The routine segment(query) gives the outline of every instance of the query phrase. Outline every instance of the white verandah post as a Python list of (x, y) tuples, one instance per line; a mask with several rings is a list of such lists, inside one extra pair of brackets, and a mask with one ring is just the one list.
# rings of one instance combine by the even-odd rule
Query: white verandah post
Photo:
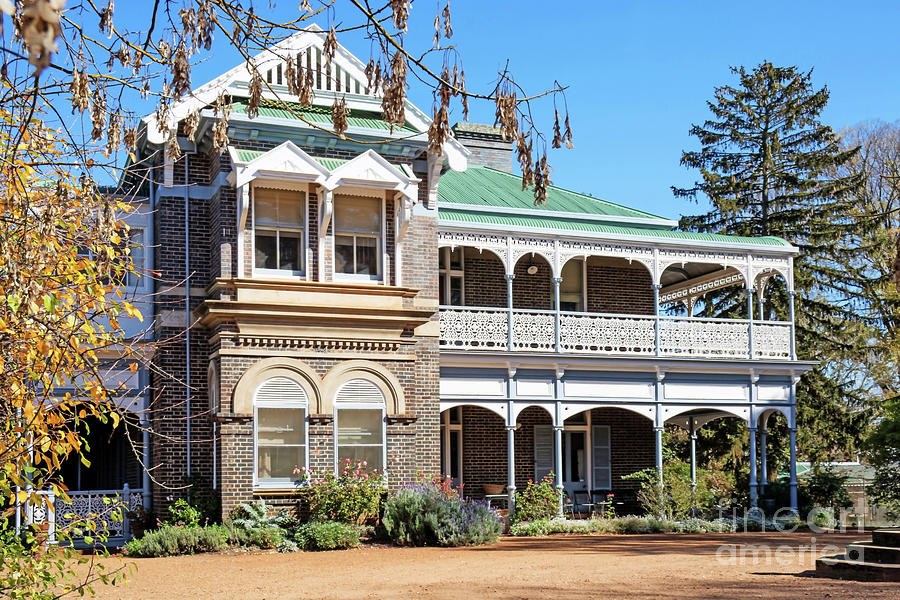
[(559, 498), (558, 509), (558, 516), (562, 518), (564, 510), (564, 496), (563, 475), (562, 471), (563, 467), (563, 456), (562, 439), (564, 424), (562, 417), (562, 404), (558, 400), (555, 407), (555, 422), (553, 427), (554, 433), (554, 458), (555, 484)]
[(507, 283), (507, 293), (508, 299), (507, 303), (508, 313), (508, 350), (512, 351), (514, 346), (513, 342), (514, 338), (513, 327), (514, 327), (513, 304), (513, 280), (515, 279), (515, 275), (511, 273), (506, 273)]
[(791, 385), (790, 398), (791, 404), (789, 424), (789, 443), (790, 457), (789, 461), (790, 473), (789, 485), (790, 491), (790, 505), (791, 509), (794, 514), (798, 514), (798, 488), (796, 464), (797, 455), (796, 446), (796, 435), (797, 431), (796, 420), (796, 386), (797, 378), (794, 378)]

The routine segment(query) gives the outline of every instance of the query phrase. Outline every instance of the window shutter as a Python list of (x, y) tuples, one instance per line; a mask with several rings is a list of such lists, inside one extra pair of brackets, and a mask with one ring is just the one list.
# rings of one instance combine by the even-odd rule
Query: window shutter
[(336, 402), (341, 403), (356, 402), (354, 403), (384, 404), (385, 400), (384, 396), (380, 388), (370, 381), (363, 379), (354, 379), (342, 385), (337, 394)]
[(256, 401), (261, 402), (290, 403), (308, 403), (308, 398), (306, 392), (298, 383), (285, 377), (274, 377), (263, 383), (258, 389), (256, 395)]
[[(534, 425), (534, 477), (535, 481), (539, 481), (554, 469), (554, 451), (553, 430), (551, 425)], [(559, 473), (555, 475), (559, 478)]]
[(605, 425), (597, 425), (592, 427), (592, 453), (593, 489), (611, 490), (611, 482), (611, 442), (610, 427)]

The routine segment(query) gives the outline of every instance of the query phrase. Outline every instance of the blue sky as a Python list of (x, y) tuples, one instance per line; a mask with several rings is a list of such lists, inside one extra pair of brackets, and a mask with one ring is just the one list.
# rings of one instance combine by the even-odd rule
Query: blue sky
[[(679, 166), (680, 151), (696, 146), (687, 129), (709, 116), (705, 105), (715, 86), (733, 82), (728, 66), (753, 66), (764, 60), (814, 70), (814, 85), (828, 85), (832, 97), (823, 119), (837, 129), (871, 119), (900, 120), (900, 49), (896, 32), (900, 22), (900, 3), (819, 1), (791, 2), (538, 2), (534, 0), (452, 0), (454, 41), (462, 55), (469, 89), (488, 90), (508, 58), (518, 82), (531, 92), (551, 87), (555, 78), (569, 87), (567, 95), (576, 144), (575, 150), (556, 150), (551, 155), (554, 184), (672, 218), (705, 209), (693, 203), (672, 198), (670, 185), (688, 186), (697, 175)], [(417, 0), (412, 8), (409, 48), (429, 46), (437, 0)], [(193, 69), (196, 86), (237, 63), (237, 56), (217, 45), (214, 58)], [(369, 42), (349, 34), (340, 41), (364, 61), (368, 60)], [(257, 7), (292, 18), (296, 13), (298, 1), (262, 3)], [(428, 113), (432, 98), (426, 88), (411, 81), (410, 98)], [(493, 106), (474, 103), (470, 121), (493, 122)], [(539, 114), (546, 132), (550, 131), (552, 109), (545, 102)], [(123, 13), (147, 9), (122, 6)], [(351, 18), (339, 8), (335, 18)], [(327, 27), (327, 18), (319, 18), (320, 25)]]

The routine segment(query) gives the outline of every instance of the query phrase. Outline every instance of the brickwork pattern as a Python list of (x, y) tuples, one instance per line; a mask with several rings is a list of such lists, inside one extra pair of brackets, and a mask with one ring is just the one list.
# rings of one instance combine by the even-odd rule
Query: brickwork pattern
[(654, 315), (652, 280), (649, 272), (643, 268), (629, 268), (613, 266), (599, 266), (587, 265), (587, 311), (592, 312), (619, 314)]

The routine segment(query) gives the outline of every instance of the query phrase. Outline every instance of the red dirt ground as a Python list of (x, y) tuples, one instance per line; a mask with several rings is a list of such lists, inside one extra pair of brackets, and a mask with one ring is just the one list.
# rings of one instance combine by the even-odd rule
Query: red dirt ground
[[(231, 555), (215, 554), (127, 561), (137, 567), (124, 586), (97, 587), (97, 598), (182, 600), (200, 598), (269, 599), (333, 598), (350, 599), (375, 598), (552, 598), (576, 600), (626, 598), (701, 598), (708, 599), (757, 598), (775, 600), (799, 598), (872, 599), (900, 599), (900, 584), (843, 581), (812, 577), (815, 557), (835, 550), (823, 547), (830, 544), (840, 546), (866, 535), (758, 534), (741, 534), (596, 536), (558, 536), (550, 538), (504, 538), (493, 546), (474, 548), (400, 548), (371, 546), (349, 551), (281, 554), (257, 553)], [(119, 560), (106, 559), (111, 568)], [(769, 553), (755, 551), (763, 545)]]

